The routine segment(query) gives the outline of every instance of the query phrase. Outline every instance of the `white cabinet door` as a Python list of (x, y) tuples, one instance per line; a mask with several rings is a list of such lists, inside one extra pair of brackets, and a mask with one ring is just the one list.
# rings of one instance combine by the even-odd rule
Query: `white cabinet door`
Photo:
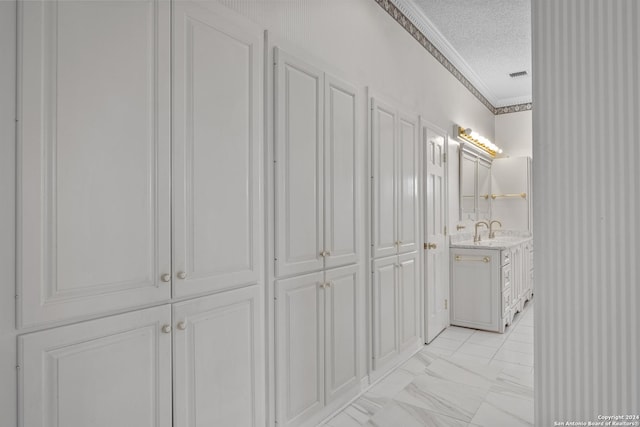
[(377, 258), (397, 254), (396, 210), (397, 195), (396, 174), (397, 170), (396, 161), (396, 129), (397, 113), (395, 109), (382, 103), (373, 97), (372, 101), (372, 148), (372, 165), (371, 172), (373, 177), (372, 190), (372, 257)]
[(174, 349), (174, 393), (175, 427), (226, 426), (265, 426), (264, 354), (263, 345), (263, 304), (261, 288), (255, 285), (181, 303), (173, 305)]
[(501, 310), (500, 306), (502, 296), (500, 290), (500, 251), (482, 251), (478, 249), (456, 249), (451, 251), (451, 270), (452, 274), (451, 281), (451, 307), (452, 311), (451, 324), (456, 325), (494, 331), (499, 331), (501, 319)]
[(401, 350), (419, 343), (421, 335), (421, 299), (422, 295), (419, 285), (419, 274), (417, 258), (417, 253), (411, 253), (398, 256), (399, 274), (398, 286), (399, 302), (399, 346)]
[(170, 2), (150, 1), (91, 2), (47, 1), (19, 3), (19, 31), (21, 35), (18, 98), (18, 219), (18, 324), (24, 326), (87, 316), (164, 300), (170, 298), (170, 283), (161, 280), (162, 274), (170, 274)]
[(328, 285), (325, 289), (325, 344), (325, 385), (326, 403), (329, 403), (346, 392), (358, 386), (359, 380), (358, 376), (359, 354), (358, 349), (359, 343), (358, 322), (359, 312), (358, 308), (359, 266), (354, 265), (326, 271), (325, 280)]
[(324, 287), (324, 272), (319, 272), (284, 280), (276, 281), (276, 347), (277, 357), (276, 368), (277, 372), (276, 385), (277, 393), (276, 418), (279, 426), (297, 426), (324, 407)]
[(356, 263), (358, 259), (357, 247), (358, 243), (358, 217), (359, 169), (357, 159), (358, 130), (357, 111), (357, 94), (355, 88), (333, 77), (325, 75), (324, 154), (325, 225), (324, 248), (329, 254), (325, 259), (325, 267), (327, 268)]
[(417, 139), (418, 133), (418, 122), (417, 118), (401, 115), (398, 122), (397, 156), (398, 160), (397, 187), (398, 199), (397, 228), (398, 252), (403, 253), (417, 251), (418, 219), (418, 191), (417, 187), (418, 171), (418, 160), (419, 160)]
[(169, 305), (158, 307), (25, 335), (18, 337), (20, 374), (19, 410), (22, 427), (172, 427), (171, 385), (171, 334), (162, 332), (163, 326), (170, 327), (171, 313)]
[(394, 256), (373, 261), (373, 369), (378, 369), (398, 354), (398, 309), (399, 305), (397, 280), (398, 256)]
[(275, 118), (276, 123), (275, 136), (275, 153), (276, 241), (276, 275), (280, 277), (323, 269), (325, 260), (321, 254), (324, 250), (323, 209), (324, 192), (322, 175), (323, 171), (323, 133), (322, 116), (324, 88), (323, 83), (323, 72), (292, 57), (276, 48), (275, 95), (276, 99)]
[(174, 8), (173, 150), (174, 248), (174, 296), (182, 296), (258, 282), (260, 276), (262, 255), (261, 220), (264, 210), (261, 196), (262, 150), (262, 34), (259, 30), (237, 26), (224, 16), (190, 2), (176, 2)]

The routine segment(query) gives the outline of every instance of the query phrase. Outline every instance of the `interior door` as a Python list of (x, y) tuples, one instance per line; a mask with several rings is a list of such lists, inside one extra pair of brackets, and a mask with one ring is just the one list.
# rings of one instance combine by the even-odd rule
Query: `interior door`
[(359, 169), (357, 160), (358, 128), (357, 112), (358, 100), (356, 88), (331, 76), (325, 74), (324, 154), (325, 182), (324, 248), (328, 254), (325, 258), (325, 267), (329, 268), (356, 263), (358, 259), (358, 217)]
[(398, 280), (398, 260), (397, 255), (373, 261), (373, 368), (378, 369), (394, 358), (398, 353), (398, 309), (399, 305)]
[(377, 258), (397, 254), (397, 175), (397, 156), (396, 143), (397, 113), (395, 109), (372, 97), (372, 127), (371, 132), (372, 148), (372, 166), (371, 170), (373, 178), (372, 189), (372, 257)]
[(17, 217), (21, 219), (17, 232), (18, 306), (18, 324), (24, 326), (95, 315), (170, 299), (171, 274), (170, 231), (170, 173), (170, 6), (169, 2), (148, 0), (119, 2), (21, 1), (18, 24), (21, 36), (18, 98), (19, 102), (18, 139), (18, 193)]
[(260, 286), (254, 285), (174, 304), (173, 309), (174, 411), (175, 427), (226, 426), (264, 426), (265, 412), (264, 384), (265, 380), (263, 300)]
[(426, 333), (426, 341), (430, 342), (445, 328), (449, 325), (449, 251), (445, 229), (446, 225), (446, 181), (445, 154), (447, 150), (445, 134), (426, 127), (422, 127), (424, 163), (425, 167), (424, 190), (424, 204), (425, 208), (424, 223), (424, 229), (426, 246), (424, 253), (424, 272), (426, 295), (425, 305)]
[(185, 296), (245, 284), (256, 283), (260, 278), (262, 245), (261, 219), (264, 211), (261, 201), (262, 151), (262, 34), (259, 30), (237, 26), (224, 16), (191, 2), (178, 1), (174, 6), (173, 165), (174, 231), (174, 296)]
[(297, 426), (324, 407), (324, 342), (325, 338), (324, 273), (319, 272), (292, 278), (276, 281), (276, 369), (278, 373), (276, 380), (276, 418), (278, 425), (289, 426)]
[(326, 321), (325, 338), (325, 391), (327, 404), (357, 386), (359, 382), (358, 376), (359, 356), (358, 310), (359, 268), (358, 264), (325, 271), (325, 281), (328, 285), (325, 289), (325, 317)]
[(281, 277), (322, 269), (324, 265), (324, 237), (323, 204), (324, 200), (323, 165), (323, 127), (322, 123), (324, 88), (323, 83), (323, 72), (276, 48), (275, 55), (276, 66), (275, 73), (275, 160), (275, 173), (276, 223), (275, 230), (276, 276)]
[(18, 397), (21, 426), (32, 427), (62, 426), (67, 427), (141, 427), (172, 427), (171, 334), (171, 318), (171, 310), (169, 304), (157, 307), (24, 335), (18, 338), (18, 361), (20, 368)]
[(398, 124), (398, 166), (397, 182), (398, 202), (397, 243), (399, 253), (405, 253), (417, 251), (418, 223), (418, 166), (419, 162), (418, 127), (418, 122), (417, 118), (401, 115)]

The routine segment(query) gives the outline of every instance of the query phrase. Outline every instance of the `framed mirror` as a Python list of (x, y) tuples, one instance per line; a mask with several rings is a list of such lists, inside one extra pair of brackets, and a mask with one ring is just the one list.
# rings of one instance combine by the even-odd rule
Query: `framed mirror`
[(491, 216), (491, 202), (490, 198), (491, 190), (491, 159), (465, 144), (461, 144), (460, 153), (459, 189), (460, 201), (460, 220), (469, 220), (476, 221), (482, 219), (489, 219)]

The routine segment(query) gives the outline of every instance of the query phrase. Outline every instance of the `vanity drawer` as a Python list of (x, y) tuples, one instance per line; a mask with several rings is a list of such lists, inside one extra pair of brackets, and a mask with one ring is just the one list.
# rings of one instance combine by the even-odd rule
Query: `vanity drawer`
[(504, 250), (502, 251), (501, 252), (501, 265), (506, 266), (504, 265), (510, 264), (510, 250)]

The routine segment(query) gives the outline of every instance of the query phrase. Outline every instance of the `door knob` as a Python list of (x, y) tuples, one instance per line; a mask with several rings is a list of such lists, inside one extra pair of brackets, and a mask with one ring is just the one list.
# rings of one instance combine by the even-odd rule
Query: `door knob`
[(177, 277), (180, 279), (186, 279), (187, 275), (185, 272), (181, 271), (177, 273)]
[(186, 322), (184, 321), (182, 321), (177, 324), (177, 329), (181, 330), (185, 330), (186, 328)]
[(438, 246), (434, 243), (428, 243), (427, 246), (428, 249), (436, 249), (437, 247)]
[(171, 275), (167, 273), (161, 275), (161, 280), (164, 282), (170, 282), (171, 279)]
[(171, 326), (169, 325), (163, 325), (161, 330), (162, 330), (163, 333), (170, 333), (171, 331)]

